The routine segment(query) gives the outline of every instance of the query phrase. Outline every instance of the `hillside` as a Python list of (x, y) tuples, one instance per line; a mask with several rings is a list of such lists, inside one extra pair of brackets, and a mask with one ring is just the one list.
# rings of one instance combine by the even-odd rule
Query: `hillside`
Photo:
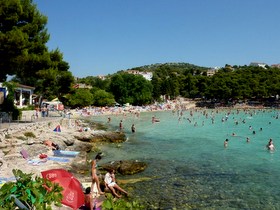
[(161, 64), (163, 63), (156, 63), (158, 64), (154, 64), (146, 65), (138, 67), (134, 67), (130, 69), (125, 70), (123, 71), (135, 70), (144, 72), (148, 71), (149, 72), (153, 72), (159, 69), (163, 69), (162, 68), (166, 69), (170, 69), (174, 71), (181, 72), (185, 71), (186, 70), (197, 70), (204, 71), (210, 68), (211, 67), (206, 67), (198, 66), (193, 64), (185, 63), (167, 63)]

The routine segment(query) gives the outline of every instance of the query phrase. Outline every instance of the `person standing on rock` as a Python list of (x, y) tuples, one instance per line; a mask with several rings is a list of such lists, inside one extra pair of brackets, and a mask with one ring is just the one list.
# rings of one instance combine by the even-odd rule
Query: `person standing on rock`
[(97, 166), (98, 168), (97, 162), (102, 159), (101, 154), (103, 153), (98, 153), (95, 158), (95, 159), (92, 160), (91, 165), (91, 171), (92, 181), (91, 190), (93, 193), (94, 187), (95, 182), (96, 184), (96, 186), (99, 194), (102, 195), (105, 193), (103, 191), (102, 193), (100, 186), (99, 177), (97, 175)]

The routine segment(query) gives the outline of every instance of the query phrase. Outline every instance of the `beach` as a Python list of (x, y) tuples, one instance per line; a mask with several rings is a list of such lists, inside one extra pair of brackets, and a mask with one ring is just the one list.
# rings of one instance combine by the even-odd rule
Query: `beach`
[[(32, 173), (36, 176), (41, 176), (41, 172), (45, 170), (58, 168), (71, 169), (73, 163), (77, 164), (77, 160), (81, 164), (88, 165), (86, 157), (88, 152), (78, 150), (85, 147), (87, 151), (91, 148), (98, 147), (98, 143), (87, 143), (79, 141), (78, 139), (83, 137), (85, 134), (101, 132), (98, 130), (91, 130), (88, 124), (83, 120), (91, 117), (100, 115), (109, 116), (123, 115), (140, 112), (161, 111), (172, 110), (183, 106), (187, 109), (195, 106), (194, 103), (170, 102), (169, 103), (153, 105), (145, 107), (137, 107), (129, 106), (125, 107), (97, 108), (87, 108), (79, 110), (68, 110), (68, 112), (61, 116), (39, 117), (38, 119), (34, 119), (34, 111), (24, 112), (23, 116), (24, 121), (1, 124), (0, 145), (1, 150), (0, 153), (1, 169), (0, 171), (1, 185), (7, 181), (14, 181), (12, 169), (18, 169), (26, 173)], [(63, 160), (45, 159), (40, 159), (41, 154), (47, 155), (49, 158), (54, 156), (53, 152), (51, 148), (42, 143), (46, 140), (50, 140), (61, 146), (65, 150), (79, 151), (80, 153), (79, 157), (72, 158), (68, 158), (67, 161)], [(90, 177), (79, 175), (81, 182), (90, 181)]]
[[(129, 114), (139, 112), (172, 110), (177, 108), (183, 105), (186, 109), (193, 108), (196, 104), (188, 102), (185, 103), (177, 101), (175, 102), (177, 103), (171, 102), (165, 104), (153, 105), (145, 107), (137, 107), (129, 106), (127, 107), (87, 108), (79, 110), (68, 110), (68, 113), (60, 117), (60, 116), (52, 114), (52, 116), (43, 118), (39, 114), (39, 118), (31, 120), (35, 112), (36, 111), (31, 111), (23, 112), (23, 120), (19, 122), (7, 123), (0, 124), (0, 149), (1, 147), (0, 155), (0, 159), (3, 163), (0, 173), (0, 177), (11, 177), (13, 168), (20, 169), (27, 173), (34, 173), (39, 176), (41, 169), (50, 169), (61, 166), (69, 165), (69, 163), (49, 162), (45, 164), (28, 164), (26, 159), (23, 158), (20, 152), (24, 149), (30, 152), (28, 159), (30, 160), (34, 159), (38, 159), (39, 155), (42, 153), (52, 156), (53, 153), (51, 149), (42, 144), (44, 140), (51, 140), (59, 144), (64, 144), (63, 147), (67, 150), (73, 150), (74, 146), (68, 146), (61, 142), (65, 140), (76, 142), (78, 143), (77, 136), (83, 136), (84, 132), (78, 132), (88, 128), (88, 124), (79, 120), (82, 119), (86, 119), (95, 116), (105, 115), (109, 116)], [(33, 133), (35, 137), (24, 136), (29, 132)], [(59, 126), (62, 132), (55, 132), (54, 129)], [(87, 130), (92, 133), (99, 132), (98, 130)]]
[[(38, 159), (38, 154), (43, 153), (53, 157), (53, 152), (41, 142), (47, 138), (63, 145), (66, 141), (69, 146), (64, 146), (64, 150), (75, 150), (83, 152), (78, 139), (88, 134), (101, 132), (96, 129), (87, 130), (90, 122), (96, 122), (102, 124), (112, 130), (119, 130), (119, 120), (123, 120), (123, 131), (128, 139), (123, 143), (103, 144), (91, 142), (91, 146), (100, 148), (104, 156), (99, 164), (121, 160), (135, 160), (147, 162), (148, 166), (144, 172), (130, 176), (116, 175), (136, 200), (139, 200), (154, 209), (165, 208), (225, 208), (242, 209), (246, 208), (263, 209), (264, 205), (259, 203), (261, 199), (267, 201), (276, 199), (277, 195), (273, 195), (274, 187), (272, 180), (277, 180), (275, 176), (278, 172), (278, 152), (270, 153), (266, 151), (265, 146), (269, 138), (273, 138), (277, 146), (278, 132), (273, 132), (278, 126), (278, 110), (244, 107), (211, 109), (195, 108), (194, 103), (178, 103), (160, 104), (144, 107), (135, 107), (87, 108), (79, 110), (71, 110), (69, 115), (38, 122), (18, 124), (11, 127), (7, 137), (1, 141), (1, 147), (4, 154), (1, 158), (4, 164), (1, 168), (1, 177), (12, 177), (11, 168), (17, 168), (27, 173), (33, 173), (40, 176), (40, 172), (47, 169), (60, 168), (70, 170), (74, 164), (87, 165), (86, 152), (75, 158), (71, 158), (69, 162), (58, 162), (49, 160), (45, 163), (31, 164), (19, 154), (22, 148), (27, 150), (32, 160)], [(75, 170), (75, 174), (81, 182), (90, 183), (90, 178), (88, 174), (79, 174), (79, 170)], [(31, 131), (35, 134), (36, 138), (23, 139), (25, 131)], [(152, 116), (156, 116), (161, 122), (152, 123)], [(223, 142), (227, 137), (229, 141), (228, 146), (225, 150)], [(134, 123), (136, 127), (136, 132), (132, 134), (130, 127)], [(57, 125), (60, 125), (61, 132), (53, 132)], [(246, 137), (250, 137), (250, 143), (246, 142)], [(257, 191), (261, 188), (264, 189), (261, 194)], [(267, 206), (279, 205), (278, 202)], [(110, 116), (111, 121), (107, 123)], [(236, 136), (231, 135), (236, 132)], [(82, 132), (79, 131), (82, 126)]]

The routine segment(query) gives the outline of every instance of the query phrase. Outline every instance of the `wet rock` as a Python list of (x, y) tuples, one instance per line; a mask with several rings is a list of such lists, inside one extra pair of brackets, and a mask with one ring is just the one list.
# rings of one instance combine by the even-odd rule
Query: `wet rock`
[(110, 169), (114, 169), (117, 172), (123, 175), (131, 175), (139, 173), (145, 170), (147, 166), (147, 164), (146, 163), (135, 160), (124, 160), (122, 161), (116, 161), (109, 163), (101, 165), (102, 169), (106, 170)]
[(78, 135), (75, 135), (75, 138), (81, 141), (90, 142), (100, 142), (117, 143), (121, 143), (125, 141), (126, 139), (125, 133), (116, 131), (117, 132), (101, 131), (97, 131), (99, 132), (93, 131), (94, 132), (89, 131), (87, 132), (81, 132), (76, 134)]

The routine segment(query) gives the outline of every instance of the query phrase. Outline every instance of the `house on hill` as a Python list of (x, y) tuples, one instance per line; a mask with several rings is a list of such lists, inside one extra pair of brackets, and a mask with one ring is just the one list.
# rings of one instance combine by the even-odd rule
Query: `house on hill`
[(268, 64), (264, 63), (256, 62), (251, 62), (250, 65), (251, 66), (261, 67), (265, 69), (266, 69), (266, 65)]
[(137, 75), (142, 75), (146, 80), (151, 81), (153, 76), (153, 73), (151, 72), (144, 72), (136, 70), (127, 70), (127, 73)]

